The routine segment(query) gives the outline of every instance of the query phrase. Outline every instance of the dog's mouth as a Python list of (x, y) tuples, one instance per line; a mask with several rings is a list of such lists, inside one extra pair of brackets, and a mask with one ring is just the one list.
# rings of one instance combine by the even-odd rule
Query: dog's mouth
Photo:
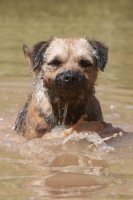
[(76, 92), (71, 89), (64, 89), (66, 90), (61, 91), (63, 90), (59, 90), (58, 93), (59, 98), (64, 102), (68, 102), (69, 103), (74, 101), (79, 98), (79, 95), (80, 97), (81, 93)]
[(69, 70), (70, 71), (65, 71), (58, 75), (55, 80), (55, 88), (57, 96), (64, 102), (69, 102), (67, 103), (74, 101), (80, 97), (82, 97), (84, 92), (86, 83), (86, 79), (85, 79), (84, 75), (79, 72), (77, 72)]

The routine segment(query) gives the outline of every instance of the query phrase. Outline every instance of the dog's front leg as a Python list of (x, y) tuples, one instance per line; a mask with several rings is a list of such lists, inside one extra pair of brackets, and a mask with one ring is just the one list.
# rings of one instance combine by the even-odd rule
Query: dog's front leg
[(28, 139), (37, 138), (41, 138), (46, 132), (50, 131), (50, 124), (45, 117), (45, 115), (41, 113), (39, 109), (36, 107), (36, 103), (32, 100), (29, 106), (28, 111), (26, 117), (26, 131), (24, 136)]
[(90, 121), (104, 121), (103, 118), (101, 107), (99, 102), (94, 95), (91, 99), (91, 100), (88, 101), (85, 107), (85, 114), (87, 114), (87, 119), (85, 120)]

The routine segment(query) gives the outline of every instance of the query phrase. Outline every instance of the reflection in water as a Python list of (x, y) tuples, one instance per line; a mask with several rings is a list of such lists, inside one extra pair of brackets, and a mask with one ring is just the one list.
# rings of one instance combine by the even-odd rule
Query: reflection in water
[[(98, 145), (94, 145), (85, 138), (80, 139), (75, 136), (67, 138), (67, 140), (63, 138), (51, 140), (46, 140), (38, 139), (27, 141), (23, 138), (12, 133), (12, 128), (16, 114), (24, 103), (30, 90), (30, 83), (29, 73), (25, 63), (21, 47), (24, 43), (32, 45), (39, 41), (46, 40), (52, 35), (59, 37), (83, 37), (85, 34), (92, 38), (102, 41), (109, 46), (109, 61), (104, 73), (100, 73), (99, 82), (100, 88), (97, 88), (97, 96), (101, 103), (105, 121), (110, 122), (115, 126), (119, 126), (128, 132), (133, 132), (133, 113), (132, 104), (133, 90), (132, 77), (133, 69), (132, 65), (133, 61), (133, 42), (132, 38), (133, 32), (133, 1), (121, 0), (114, 1), (110, 0), (102, 0), (99, 4), (99, 0), (83, 0), (63, 1), (59, 0), (53, 1), (47, 1), (38, 0), (28, 1), (6, 0), (0, 2), (0, 20), (1, 34), (0, 41), (1, 45), (0, 62), (1, 67), (0, 74), (0, 112), (0, 167), (1, 171), (0, 178), (0, 199), (18, 198), (27, 199), (71, 199), (84, 199), (89, 197), (93, 199), (110, 199), (114, 198), (125, 199), (133, 199), (133, 172), (132, 149), (133, 143), (131, 134), (113, 138)], [(93, 142), (99, 140), (99, 136), (95, 133)]]
[[(42, 138), (34, 139), (28, 141), (23, 137), (15, 134), (11, 129), (7, 131), (4, 125), (4, 120), (1, 124), (3, 128), (0, 131), (0, 147), (10, 152), (7, 158), (2, 155), (1, 161), (8, 163), (15, 164), (16, 167), (21, 164), (31, 171), (32, 175), (26, 174), (21, 177), (22, 175), (13, 174), (14, 179), (21, 179), (21, 187), (34, 191), (39, 198), (51, 198), (54, 194), (54, 198), (76, 197), (78, 194), (78, 198), (82, 197), (86, 197), (93, 194), (93, 190), (98, 195), (102, 194), (106, 196), (108, 192), (107, 187), (112, 188), (111, 191), (117, 184), (117, 179), (112, 181), (112, 175), (115, 176), (114, 171), (111, 174), (112, 167), (112, 163), (110, 164), (111, 159), (121, 161), (122, 158), (125, 162), (133, 157), (133, 135), (127, 133), (123, 135), (121, 133), (108, 136), (105, 132), (103, 136), (93, 131), (77, 133), (74, 129), (72, 134), (71, 129), (67, 129), (63, 126), (60, 126), (54, 129), (50, 135), (51, 139)], [(19, 156), (16, 158), (9, 158), (11, 152), (18, 152), (23, 158)], [(122, 177), (120, 186), (125, 182), (126, 178)], [(62, 137), (63, 132), (69, 134), (66, 138)], [(90, 124), (90, 128), (95, 128), (94, 126)], [(83, 128), (86, 130), (85, 125), (87, 126), (86, 122)], [(57, 134), (59, 138), (55, 138)], [(112, 187), (112, 183), (115, 185)]]

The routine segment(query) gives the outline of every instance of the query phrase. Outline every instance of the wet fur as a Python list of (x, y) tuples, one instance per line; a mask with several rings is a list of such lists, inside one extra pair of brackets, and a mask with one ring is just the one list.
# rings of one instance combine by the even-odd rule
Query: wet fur
[[(41, 137), (47, 132), (48, 132), (59, 123), (70, 124), (74, 124), (80, 119), (82, 115), (87, 114), (87, 121), (99, 120), (103, 120), (102, 112), (99, 101), (96, 99), (94, 86), (97, 78), (98, 68), (99, 68), (103, 71), (105, 67), (108, 57), (108, 48), (103, 44), (94, 40), (90, 40), (86, 38), (74, 39), (69, 38), (67, 39), (53, 38), (48, 41), (38, 43), (31, 48), (25, 45), (23, 46), (25, 56), (31, 72), (33, 87), (32, 93), (29, 96), (27, 101), (24, 106), (20, 111), (17, 117), (15, 125), (15, 129), (18, 135), (22, 135), (29, 139)], [(61, 98), (60, 93), (57, 89), (55, 82), (57, 76), (58, 76), (65, 71), (71, 71), (75, 71), (83, 76), (85, 81), (84, 86), (77, 98), (70, 101), (65, 102), (65, 100)], [(92, 65), (91, 67), (85, 68), (79, 66), (79, 62), (81, 57), (85, 57)], [(57, 57), (61, 61), (62, 65), (60, 67), (54, 66), (50, 63)], [(67, 105), (67, 113), (64, 121), (64, 110)], [(67, 92), (61, 90), (62, 95), (67, 97)]]

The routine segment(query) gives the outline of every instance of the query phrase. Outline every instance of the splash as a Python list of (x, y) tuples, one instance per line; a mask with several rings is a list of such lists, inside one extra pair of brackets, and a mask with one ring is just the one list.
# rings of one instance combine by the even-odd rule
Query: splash
[[(13, 130), (9, 129), (5, 126), (4, 120), (1, 122), (3, 126), (1, 126), (0, 131), (0, 148), (5, 148), (11, 152), (13, 151), (18, 152), (22, 155), (29, 158), (30, 157), (32, 158), (37, 156), (40, 160), (45, 158), (46, 163), (50, 163), (50, 157), (52, 161), (61, 155), (73, 155), (78, 157), (81, 156), (93, 159), (101, 159), (107, 157), (107, 159), (114, 157), (119, 155), (113, 150), (116, 150), (118, 143), (121, 147), (123, 145), (132, 146), (133, 142), (133, 134), (122, 133), (119, 128), (119, 130), (115, 129), (114, 127), (109, 124), (105, 125), (99, 122), (86, 122), (83, 116), (76, 124), (69, 126), (63, 125), (59, 125), (52, 129), (49, 133), (45, 134), (42, 138), (38, 138), (27, 141), (24, 137), (15, 134)], [(67, 111), (67, 104), (64, 113), (64, 122), (66, 117)], [(132, 152), (130, 155), (129, 153), (125, 155), (132, 157)], [(121, 154), (120, 150), (120, 156), (124, 156), (125, 154)], [(110, 152), (115, 152), (113, 154)], [(129, 147), (128, 150), (129, 152)], [(124, 151), (125, 153), (125, 148)]]
[(60, 126), (61, 122), (60, 120), (61, 118), (61, 114), (60, 107), (60, 103), (58, 99), (58, 109), (59, 119), (58, 123)]
[[(59, 98), (57, 102), (58, 104), (58, 114), (59, 118), (58, 116), (59, 121), (58, 119), (58, 125), (65, 125), (65, 122), (68, 108), (68, 104), (66, 103), (63, 109), (63, 118), (61, 115), (61, 108)], [(61, 123), (61, 119), (62, 117), (62, 121)]]
[(66, 116), (67, 114), (68, 105), (67, 103), (64, 107), (64, 111), (63, 115), (62, 124), (63, 126), (65, 123)]

